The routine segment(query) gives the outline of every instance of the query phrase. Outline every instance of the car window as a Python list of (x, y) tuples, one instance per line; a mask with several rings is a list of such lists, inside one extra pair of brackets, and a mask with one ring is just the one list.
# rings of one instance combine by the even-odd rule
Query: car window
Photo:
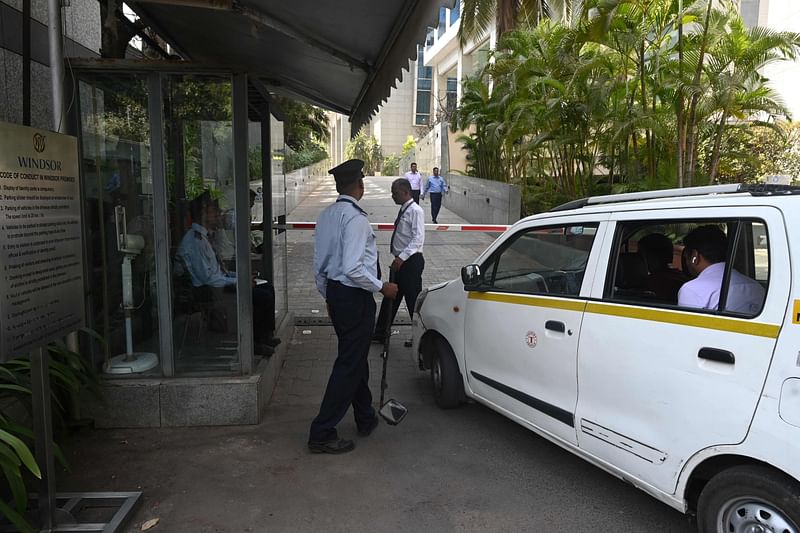
[(548, 294), (564, 296), (578, 296), (590, 251), (596, 234), (597, 224), (580, 224), (523, 230), (508, 241), (481, 267), (485, 275), (484, 280), (488, 290), (493, 290), (529, 294)]
[(763, 221), (743, 219), (705, 220), (633, 221), (619, 224), (604, 293), (606, 299), (628, 303), (647, 304), (753, 317), (760, 313), (764, 303), (769, 279), (769, 247), (767, 227)]

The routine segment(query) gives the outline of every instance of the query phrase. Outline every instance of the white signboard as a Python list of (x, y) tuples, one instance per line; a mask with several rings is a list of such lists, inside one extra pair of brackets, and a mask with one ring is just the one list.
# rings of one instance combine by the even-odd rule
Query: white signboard
[(0, 122), (0, 273), (0, 360), (4, 361), (23, 354), (84, 326), (84, 296), (77, 138), (28, 127)]

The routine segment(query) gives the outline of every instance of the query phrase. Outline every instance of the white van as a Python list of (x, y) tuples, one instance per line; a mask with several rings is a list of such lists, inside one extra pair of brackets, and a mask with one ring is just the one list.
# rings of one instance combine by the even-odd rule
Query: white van
[(725, 185), (587, 198), (522, 220), (505, 232), (455, 280), (428, 288), (419, 296), (414, 321), (414, 349), (422, 369), (430, 369), (437, 404), (450, 409), (470, 397), (684, 512), (696, 514), (699, 532), (800, 532), (800, 197), (800, 187)]

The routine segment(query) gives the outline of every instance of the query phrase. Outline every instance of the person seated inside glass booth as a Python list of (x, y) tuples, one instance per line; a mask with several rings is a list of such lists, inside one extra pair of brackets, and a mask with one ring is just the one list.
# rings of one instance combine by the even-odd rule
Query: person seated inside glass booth
[[(202, 297), (211, 301), (212, 311), (209, 329), (227, 328), (224, 318), (220, 320), (220, 313), (225, 313), (220, 304), (223, 298), (221, 291), (235, 291), (236, 273), (227, 270), (214, 246), (214, 232), (220, 228), (223, 223), (218, 203), (207, 190), (190, 202), (190, 214), (192, 223), (178, 246), (174, 268), (177, 276), (188, 272), (194, 290), (205, 289), (206, 295)], [(270, 281), (254, 279), (252, 290), (253, 318), (255, 353), (262, 355), (271, 355), (281, 339), (273, 337), (275, 297), (274, 289)]]

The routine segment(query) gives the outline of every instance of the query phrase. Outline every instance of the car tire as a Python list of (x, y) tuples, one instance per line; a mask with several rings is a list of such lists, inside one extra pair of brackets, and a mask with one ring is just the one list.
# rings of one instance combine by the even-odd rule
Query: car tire
[(761, 465), (742, 465), (725, 470), (713, 477), (702, 490), (698, 502), (697, 524), (700, 533), (743, 533), (753, 531), (778, 531), (782, 533), (800, 533), (800, 483), (784, 474)]
[(440, 408), (447, 409), (454, 408), (461, 404), (464, 398), (463, 380), (453, 351), (445, 339), (439, 337), (434, 340), (434, 348), (431, 361), (431, 379), (433, 387), (435, 401)]

